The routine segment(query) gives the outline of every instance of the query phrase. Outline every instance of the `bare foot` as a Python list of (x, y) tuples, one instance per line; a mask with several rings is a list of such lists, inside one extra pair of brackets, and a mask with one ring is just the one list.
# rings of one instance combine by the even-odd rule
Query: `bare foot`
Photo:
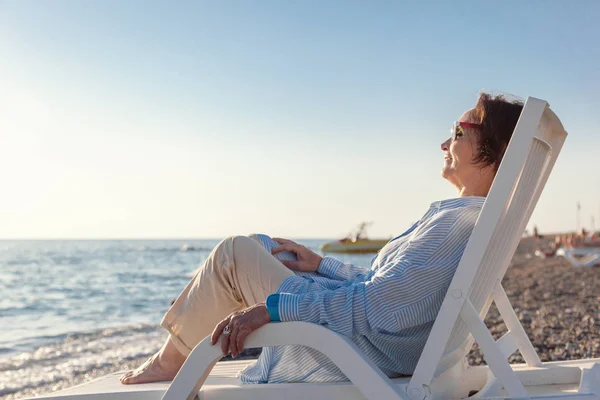
[(175, 349), (173, 344), (168, 340), (161, 349), (135, 370), (128, 371), (120, 377), (121, 384), (135, 384), (155, 382), (168, 381), (173, 380), (175, 376), (185, 361), (185, 357)]

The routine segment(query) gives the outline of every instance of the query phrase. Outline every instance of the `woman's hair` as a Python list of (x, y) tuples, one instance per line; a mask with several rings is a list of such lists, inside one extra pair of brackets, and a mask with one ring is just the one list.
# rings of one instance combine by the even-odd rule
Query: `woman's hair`
[(474, 163), (483, 165), (482, 167), (493, 165), (495, 170), (497, 170), (510, 140), (523, 108), (523, 103), (517, 100), (511, 101), (506, 100), (503, 95), (492, 95), (485, 93), (481, 93), (474, 109), (474, 116), (477, 122), (482, 125), (479, 140), (479, 153), (475, 156)]

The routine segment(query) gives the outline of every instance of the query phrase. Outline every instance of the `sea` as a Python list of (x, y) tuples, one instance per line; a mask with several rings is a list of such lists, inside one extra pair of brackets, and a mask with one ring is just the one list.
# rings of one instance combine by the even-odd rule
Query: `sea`
[[(158, 326), (163, 315), (221, 239), (197, 240), (48, 240), (0, 241), (0, 397), (62, 381), (70, 381), (75, 376), (153, 354), (165, 340), (166, 332)], [(341, 261), (368, 266), (373, 255), (335, 255)], [(296, 241), (320, 254), (319, 247), (329, 240), (300, 240)]]

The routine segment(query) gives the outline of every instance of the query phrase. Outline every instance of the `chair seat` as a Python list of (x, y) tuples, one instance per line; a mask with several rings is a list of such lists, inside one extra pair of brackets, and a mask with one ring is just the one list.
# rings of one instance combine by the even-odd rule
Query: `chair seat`
[[(237, 377), (238, 373), (251, 364), (256, 360), (244, 360), (242, 361), (227, 361), (217, 363), (203, 386), (199, 398), (205, 400), (225, 399), (232, 400), (253, 398), (262, 400), (271, 399), (305, 399), (311, 396), (316, 399), (332, 398), (342, 395), (344, 399), (351, 400), (355, 399), (365, 400), (364, 396), (350, 382), (332, 383), (292, 383), (267, 385), (253, 384), (243, 384)], [(124, 371), (112, 373), (83, 384), (44, 396), (44, 398), (77, 398), (78, 400), (89, 399), (115, 400), (119, 399), (130, 400), (145, 399), (143, 400), (161, 399), (171, 382), (164, 382), (133, 385), (124, 385), (119, 382), (119, 378)], [(410, 377), (404, 378), (391, 379), (396, 385), (408, 384)]]

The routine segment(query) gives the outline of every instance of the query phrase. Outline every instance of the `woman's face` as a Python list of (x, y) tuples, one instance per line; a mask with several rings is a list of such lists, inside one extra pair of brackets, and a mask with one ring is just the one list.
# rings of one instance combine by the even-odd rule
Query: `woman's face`
[[(481, 168), (473, 162), (478, 149), (478, 130), (476, 127), (456, 126), (456, 136), (448, 139), (441, 144), (441, 149), (444, 153), (444, 164), (441, 172), (442, 176), (459, 189), (463, 188), (470, 180), (477, 176), (476, 174)], [(469, 110), (462, 115), (458, 122), (475, 123), (473, 116), (473, 110)]]

